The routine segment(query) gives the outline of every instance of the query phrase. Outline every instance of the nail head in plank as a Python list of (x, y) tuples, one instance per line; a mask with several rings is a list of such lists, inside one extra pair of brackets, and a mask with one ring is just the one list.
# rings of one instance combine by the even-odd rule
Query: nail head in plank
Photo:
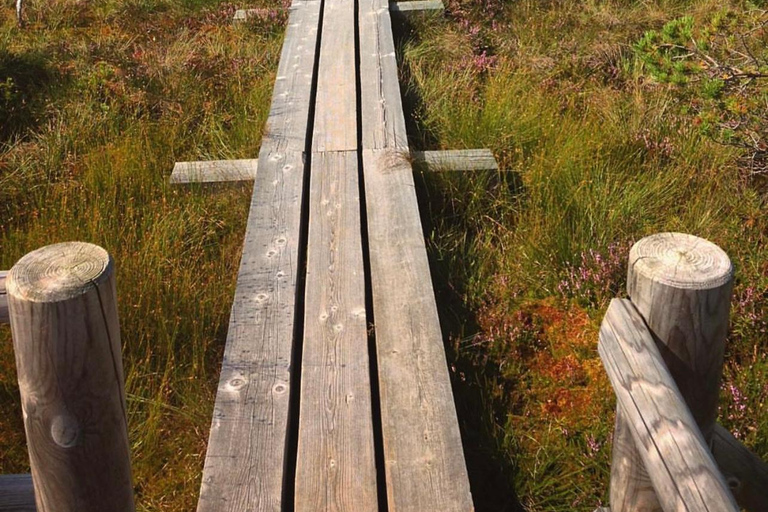
[(31, 474), (5, 474), (0, 476), (0, 512), (36, 512), (34, 489)]
[(371, 391), (368, 352), (358, 178), (358, 152), (350, 151), (313, 154), (310, 190), (310, 220), (308, 239), (304, 337), (302, 359), (301, 394), (295, 504), (296, 512), (313, 512), (323, 510), (372, 511), (378, 508), (372, 418)]
[(355, 24), (354, 20), (355, 0), (334, 0), (325, 2), (319, 63), (314, 126), (313, 152), (355, 150), (357, 147), (357, 101), (355, 49)]
[(699, 510), (738, 511), (732, 495), (709, 450), (707, 444), (666, 365), (643, 318), (628, 299), (613, 299), (600, 328), (598, 350), (635, 444), (651, 480), (663, 510)]
[(277, 512), (281, 510), (289, 415), (290, 381), (297, 279), (299, 270), (300, 225), (304, 178), (304, 157), (320, 10), (320, 1), (301, 1), (292, 6), (273, 93), (273, 100), (261, 149), (228, 333), (203, 474), (198, 512), (238, 512), (242, 510)]
[(235, 181), (252, 181), (255, 177), (258, 163), (258, 159), (244, 159), (240, 160), (226, 160), (179, 162), (176, 163), (169, 180), (171, 184), (208, 183)]
[(462, 445), (420, 218), (411, 167), (407, 155), (393, 151), (364, 150), (363, 154), (373, 300), (380, 391), (386, 478), (390, 510), (398, 512), (432, 510), (465, 512), (473, 509)]
[(425, 165), (429, 171), (476, 171), (483, 170), (498, 171), (498, 164), (493, 154), (490, 149), (471, 149), (469, 150), (420, 151), (413, 151), (412, 156), (416, 165)]

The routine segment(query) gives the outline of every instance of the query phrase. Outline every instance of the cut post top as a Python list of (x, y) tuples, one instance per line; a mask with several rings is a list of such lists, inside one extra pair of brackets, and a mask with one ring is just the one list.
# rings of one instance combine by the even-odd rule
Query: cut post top
[(33, 302), (56, 302), (69, 299), (83, 294), (109, 277), (112, 272), (114, 263), (107, 251), (95, 245), (81, 242), (64, 242), (43, 247), (27, 254), (14, 265), (7, 276), (6, 288), (9, 295)]
[[(675, 288), (701, 290), (717, 288), (732, 280), (733, 276), (733, 267), (728, 256), (720, 247), (705, 239), (688, 234), (670, 232), (651, 235), (640, 240), (630, 250), (629, 260), (630, 274), (640, 275), (654, 282)], [(629, 290), (631, 297), (633, 290)]]

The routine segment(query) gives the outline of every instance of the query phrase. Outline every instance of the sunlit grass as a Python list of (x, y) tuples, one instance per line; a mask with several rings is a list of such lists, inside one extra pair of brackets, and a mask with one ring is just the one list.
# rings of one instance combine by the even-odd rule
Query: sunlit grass
[[(42, 2), (33, 0), (27, 3), (27, 29), (17, 30), (10, 9), (3, 9), (0, 30), (0, 82), (7, 84), (0, 105), (5, 116), (0, 144), (0, 268), (9, 268), (20, 256), (41, 246), (67, 240), (88, 241), (106, 247), (116, 262), (133, 472), (139, 510), (187, 511), (195, 509), (215, 390), (250, 197), (250, 186), (173, 188), (166, 182), (175, 161), (215, 158), (254, 157), (258, 151), (282, 40), (282, 26), (231, 25), (232, 7), (209, 1), (178, 3), (161, 1)], [(0, 473), (28, 472), (9, 328), (0, 329), (1, 358), (0, 371)]]
[[(702, 25), (726, 9), (746, 19), (755, 15), (754, 6), (745, 2), (540, 2), (452, 1), (447, 22), (434, 19), (417, 21), (402, 44), (406, 83), (417, 117), (416, 145), (430, 149), (491, 148), (504, 171), (500, 173), (422, 173), (432, 260), (443, 285), (442, 313), (453, 343), (452, 367), (462, 423), (472, 451), (480, 451), (474, 484), (480, 510), (507, 510), (494, 486), (514, 491), (528, 510), (585, 510), (607, 502), (614, 400), (596, 352), (597, 327), (610, 298), (624, 293), (627, 254), (632, 241), (658, 231), (685, 231), (710, 239), (728, 251), (738, 271), (720, 419), (760, 455), (768, 453), (766, 326), (765, 290), (768, 285), (766, 241), (765, 188), (742, 169), (741, 148), (716, 142), (699, 128), (693, 112), (698, 106), (688, 90), (658, 83), (646, 75), (631, 46), (647, 31), (688, 13)], [(484, 465), (506, 474), (506, 482), (493, 481)], [(752, 94), (764, 98), (768, 90), (763, 83), (752, 83)]]

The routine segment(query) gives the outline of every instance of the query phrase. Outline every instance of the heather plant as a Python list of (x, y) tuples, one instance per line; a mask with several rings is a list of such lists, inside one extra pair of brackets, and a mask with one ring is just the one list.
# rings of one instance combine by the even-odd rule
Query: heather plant
[[(521, 2), (507, 4), (484, 19), (482, 2), (451, 2), (448, 22), (417, 25), (402, 49), (408, 88), (419, 97), (415, 142), (425, 149), (491, 148), (504, 172), (424, 174), (430, 248), (438, 282), (445, 280), (453, 302), (443, 308), (453, 345), (454, 387), (465, 428), (483, 446), (494, 447), (505, 477), (527, 510), (569, 510), (607, 505), (613, 394), (596, 351), (597, 329), (610, 299), (625, 294), (626, 263), (631, 242), (658, 231), (683, 231), (705, 237), (722, 246), (734, 261), (738, 280), (734, 298), (719, 421), (762, 456), (768, 453), (768, 419), (766, 415), (765, 302), (765, 190), (751, 169), (759, 169), (762, 113), (767, 86), (760, 75), (748, 77), (737, 72), (762, 73), (764, 12), (739, 2)], [(463, 66), (487, 48), (494, 59), (493, 66)], [(481, 495), (493, 495), (480, 481)], [(477, 414), (478, 399), (486, 412)]]

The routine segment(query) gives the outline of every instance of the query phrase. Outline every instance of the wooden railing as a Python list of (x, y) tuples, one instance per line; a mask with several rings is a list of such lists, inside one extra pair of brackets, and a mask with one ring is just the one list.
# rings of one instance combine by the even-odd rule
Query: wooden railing
[(600, 328), (598, 349), (617, 398), (616, 425), (614, 433), (610, 488), (610, 504), (612, 512), (635, 511), (737, 511), (740, 506), (751, 511), (768, 511), (768, 466), (716, 422), (718, 399), (733, 280), (733, 268), (727, 255), (717, 246), (698, 237), (676, 233), (663, 233), (644, 238), (634, 245), (629, 256), (628, 299), (613, 299)]
[(6, 274), (0, 275), (0, 322), (10, 321), (32, 475), (0, 475), (0, 510), (49, 512), (131, 512), (135, 511), (131, 478), (124, 384), (113, 259), (104, 249), (90, 244), (73, 242), (47, 246), (27, 254)]

